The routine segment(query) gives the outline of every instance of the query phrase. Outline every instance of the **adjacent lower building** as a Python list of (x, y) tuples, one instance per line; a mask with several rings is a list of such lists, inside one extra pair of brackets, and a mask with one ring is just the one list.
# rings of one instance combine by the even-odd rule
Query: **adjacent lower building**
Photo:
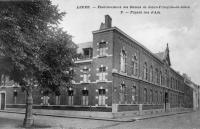
[[(192, 88), (185, 84), (183, 75), (171, 68), (170, 53), (168, 43), (164, 52), (157, 53), (153, 53), (144, 46), (121, 30), (116, 27), (112, 27), (112, 20), (110, 16), (106, 14), (105, 19), (105, 23), (101, 23), (99, 30), (93, 31), (93, 41), (80, 44), (78, 50), (79, 56), (75, 62), (76, 66), (73, 71), (75, 75), (71, 85), (67, 90), (57, 94), (46, 94), (35, 91), (34, 102), (37, 105), (67, 105), (71, 107), (86, 109), (81, 107), (94, 107), (94, 112), (98, 109), (105, 109), (102, 111), (107, 111), (115, 113), (120, 112), (132, 111), (137, 113), (137, 111), (151, 112), (155, 110), (159, 112), (177, 110), (185, 108), (193, 108), (193, 93)], [(9, 88), (1, 88), (1, 92), (5, 90), (7, 98), (6, 102), (7, 105), (18, 104), (23, 104), (25, 103), (24, 99), (21, 99), (24, 94), (18, 87), (14, 86)]]

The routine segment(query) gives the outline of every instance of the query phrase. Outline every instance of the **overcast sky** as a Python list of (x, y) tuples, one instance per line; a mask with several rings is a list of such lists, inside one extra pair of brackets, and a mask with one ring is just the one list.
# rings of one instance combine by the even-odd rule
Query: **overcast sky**
[[(172, 64), (172, 68), (181, 73), (187, 73), (192, 79), (195, 83), (200, 84), (200, 18), (200, 0), (53, 0), (53, 4), (58, 5), (60, 10), (67, 13), (61, 22), (60, 27), (63, 27), (67, 32), (73, 36), (73, 41), (76, 43), (84, 43), (82, 42), (92, 41), (92, 31), (98, 30), (101, 22), (104, 22), (104, 15), (109, 14), (112, 18), (112, 24), (117, 27), (145, 46), (154, 53), (164, 51), (167, 43), (169, 44), (171, 64)], [(153, 5), (151, 6), (160, 5), (179, 6), (183, 5), (190, 6), (190, 8), (184, 9), (155, 9), (162, 13), (159, 15), (145, 15), (121, 14), (120, 11), (136, 11), (132, 9), (99, 9), (95, 8), (87, 9), (77, 9), (77, 6), (84, 6), (97, 7), (98, 5), (123, 6), (142, 6), (147, 5), (145, 6)]]

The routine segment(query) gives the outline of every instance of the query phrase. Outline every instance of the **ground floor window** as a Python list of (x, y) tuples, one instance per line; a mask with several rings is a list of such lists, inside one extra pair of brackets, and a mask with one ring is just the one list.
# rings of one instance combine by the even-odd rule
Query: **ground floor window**
[(5, 109), (6, 101), (6, 97), (5, 93), (1, 93), (0, 91), (0, 110), (4, 110)]
[(150, 99), (150, 103), (153, 103), (153, 91), (154, 90), (150, 89), (150, 96), (149, 94)]
[(49, 105), (48, 100), (49, 100), (49, 96), (44, 96), (42, 97), (43, 103), (41, 104), (45, 105)]
[(143, 102), (146, 103), (147, 103), (147, 90), (148, 89), (144, 88), (143, 95)]
[(68, 105), (73, 105), (73, 97), (74, 91), (70, 88), (69, 87), (68, 94)]
[(132, 89), (132, 103), (134, 103), (135, 105), (136, 101), (136, 86), (133, 86)]
[(99, 94), (98, 99), (98, 103), (100, 106), (104, 106), (105, 105), (106, 95), (105, 97), (106, 91), (105, 89), (99, 89), (98, 92)]
[(18, 93), (17, 90), (14, 90), (13, 93), (14, 104), (17, 104), (17, 97)]
[(82, 105), (86, 106), (87, 104), (88, 106), (88, 94), (89, 94), (88, 90), (84, 90), (86, 89), (82, 90)]

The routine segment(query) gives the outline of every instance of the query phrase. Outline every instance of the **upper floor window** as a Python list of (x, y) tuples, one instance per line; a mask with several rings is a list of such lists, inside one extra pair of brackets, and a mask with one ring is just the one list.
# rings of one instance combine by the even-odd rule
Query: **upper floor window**
[(155, 79), (157, 84), (159, 84), (159, 73), (157, 68), (155, 71), (155, 74), (156, 72)]
[(105, 66), (101, 66), (99, 69), (99, 80), (101, 81), (105, 81), (106, 80), (105, 78), (106, 72), (105, 74), (106, 70), (106, 67)]
[(138, 65), (137, 58), (135, 55), (134, 58), (132, 60), (132, 75), (137, 76), (138, 69)]
[(106, 54), (106, 42), (100, 42), (99, 45), (99, 56), (105, 56)]
[(9, 77), (4, 75), (5, 74), (2, 74), (0, 80), (0, 85), (5, 86), (6, 86), (6, 85), (9, 81)]
[(84, 59), (91, 58), (92, 58), (92, 48), (84, 48), (83, 51), (83, 57), (80, 58), (86, 58)]
[(168, 82), (169, 84), (168, 79), (168, 73), (166, 69), (165, 72), (165, 85), (168, 86), (169, 85)]
[(153, 82), (153, 67), (151, 65), (150, 70), (150, 82)]
[(149, 79), (148, 78), (148, 74), (147, 63), (145, 61), (143, 69), (143, 75), (145, 80)]
[(173, 78), (171, 76), (171, 83), (170, 84), (172, 89), (173, 85)]
[(120, 54), (120, 71), (122, 72), (126, 72), (126, 54), (124, 50), (122, 50)]
[(84, 68), (83, 71), (83, 82), (85, 82), (85, 83), (89, 82), (89, 73), (88, 75), (89, 69), (88, 68)]
[(163, 83), (163, 76), (161, 70), (160, 72), (160, 79), (159, 82), (161, 86)]

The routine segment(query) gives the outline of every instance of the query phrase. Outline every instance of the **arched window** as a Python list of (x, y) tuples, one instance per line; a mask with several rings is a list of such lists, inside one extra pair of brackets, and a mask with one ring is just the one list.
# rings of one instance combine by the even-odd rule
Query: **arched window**
[(143, 75), (145, 80), (149, 79), (148, 78), (148, 74), (147, 63), (145, 61), (143, 69)]
[(159, 73), (157, 68), (155, 71), (156, 72), (155, 79), (157, 84), (159, 84)]
[(150, 89), (150, 103), (154, 102), (153, 101), (153, 91), (154, 90)]
[(126, 54), (124, 50), (122, 50), (120, 56), (120, 71), (122, 72), (126, 72)]
[(143, 100), (145, 100), (142, 102), (146, 103), (147, 101), (147, 89), (145, 87), (144, 90)]
[(134, 103), (135, 105), (136, 101), (136, 86), (133, 86), (132, 89), (132, 103)]
[(162, 73), (160, 70), (160, 79), (159, 82), (161, 86), (163, 84)]
[(151, 64), (150, 71), (150, 82), (153, 82), (153, 66)]
[(155, 103), (158, 103), (158, 91), (155, 91)]
[(168, 76), (167, 70), (165, 70), (165, 84), (168, 88), (169, 85)]
[(137, 76), (137, 70), (138, 72), (137, 68), (138, 70), (138, 65), (137, 58), (135, 55), (134, 58), (132, 60), (132, 75)]

